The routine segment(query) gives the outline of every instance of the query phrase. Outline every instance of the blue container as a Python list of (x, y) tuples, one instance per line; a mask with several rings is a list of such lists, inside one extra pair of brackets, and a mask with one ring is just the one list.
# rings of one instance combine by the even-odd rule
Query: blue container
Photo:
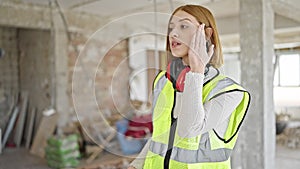
[(118, 141), (121, 147), (122, 152), (124, 155), (128, 155), (135, 154), (139, 153), (144, 146), (147, 140), (143, 139), (133, 139), (135, 138), (130, 139), (126, 138), (125, 133), (127, 131), (128, 125), (128, 120), (124, 119), (117, 121), (116, 124), (117, 132), (118, 130), (117, 137)]

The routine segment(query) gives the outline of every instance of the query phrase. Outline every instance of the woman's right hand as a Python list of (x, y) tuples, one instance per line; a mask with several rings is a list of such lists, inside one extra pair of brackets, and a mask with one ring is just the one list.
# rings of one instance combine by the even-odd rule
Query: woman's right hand
[(130, 166), (126, 169), (137, 169), (135, 167), (131, 166)]
[(214, 46), (213, 44), (209, 46), (208, 47), (208, 53), (207, 50), (206, 43), (207, 43), (206, 39), (205, 28), (205, 24), (202, 23), (198, 28), (191, 41), (190, 46), (189, 53), (188, 51), (189, 64), (192, 72), (196, 72), (204, 74), (206, 64), (209, 63), (210, 60), (214, 52)]

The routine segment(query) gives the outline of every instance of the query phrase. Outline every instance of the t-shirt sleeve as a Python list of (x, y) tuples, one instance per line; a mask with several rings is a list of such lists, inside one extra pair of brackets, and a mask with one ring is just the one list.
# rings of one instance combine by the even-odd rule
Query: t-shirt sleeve
[(212, 129), (216, 130), (220, 136), (224, 136), (230, 119), (230, 115), (239, 104), (243, 97), (243, 92), (235, 92), (225, 93), (219, 96), (208, 101), (203, 105), (202, 100), (202, 94), (203, 86), (198, 84), (203, 84), (203, 74), (198, 73), (188, 72), (186, 76), (184, 91), (176, 97), (176, 105), (174, 110), (174, 114), (178, 116), (178, 125), (177, 127), (178, 135), (182, 137), (194, 137), (199, 135)]

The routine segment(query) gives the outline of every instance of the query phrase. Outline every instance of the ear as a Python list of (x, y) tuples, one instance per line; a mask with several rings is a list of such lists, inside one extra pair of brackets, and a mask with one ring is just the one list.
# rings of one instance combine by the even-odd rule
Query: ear
[(205, 31), (206, 39), (210, 39), (213, 33), (213, 29), (209, 27), (204, 29), (206, 30)]

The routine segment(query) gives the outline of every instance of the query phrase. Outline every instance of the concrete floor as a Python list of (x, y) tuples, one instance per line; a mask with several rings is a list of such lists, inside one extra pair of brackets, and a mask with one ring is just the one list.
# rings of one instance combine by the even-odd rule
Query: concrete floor
[(5, 148), (0, 156), (0, 169), (51, 169), (51, 168), (47, 166), (46, 161), (45, 159), (32, 155), (29, 153), (28, 149), (24, 148)]
[(284, 147), (283, 146), (277, 145), (276, 154), (276, 169), (296, 169), (300, 168), (300, 149), (292, 149)]
[[(6, 148), (2, 153), (0, 156), (0, 169), (49, 169), (51, 168), (47, 166), (45, 159), (40, 158), (33, 155), (29, 154), (28, 150), (24, 148), (16, 149), (12, 149)], [(275, 163), (276, 165), (276, 169), (295, 169), (300, 168), (300, 149), (295, 150), (284, 147), (283, 146), (277, 145), (276, 155), (276, 159)]]

